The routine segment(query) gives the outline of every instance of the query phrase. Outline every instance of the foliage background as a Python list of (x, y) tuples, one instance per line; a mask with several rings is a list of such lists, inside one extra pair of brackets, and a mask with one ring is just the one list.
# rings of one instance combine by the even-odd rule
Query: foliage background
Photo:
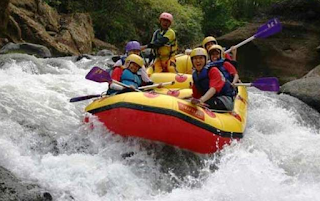
[(119, 47), (123, 47), (128, 40), (137, 40), (145, 44), (149, 42), (153, 33), (158, 27), (158, 16), (164, 11), (172, 13), (174, 17), (174, 23), (172, 27), (176, 32), (180, 48), (184, 48), (191, 47), (200, 43), (204, 36), (212, 35), (217, 37), (233, 30), (242, 25), (254, 17), (260, 10), (269, 7), (271, 4), (282, 0), (160, 0), (68, 0), (45, 0), (49, 5), (55, 7), (61, 13), (86, 12), (90, 13), (92, 17), (96, 37), (109, 43), (114, 44)]

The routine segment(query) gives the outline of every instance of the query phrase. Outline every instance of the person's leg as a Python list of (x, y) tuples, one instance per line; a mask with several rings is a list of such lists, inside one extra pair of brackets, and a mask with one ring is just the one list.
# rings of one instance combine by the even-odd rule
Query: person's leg
[(154, 63), (153, 65), (154, 73), (158, 73), (163, 72), (162, 65), (162, 64), (161, 60), (157, 58)]
[(175, 57), (171, 57), (167, 63), (167, 66), (168, 72), (174, 73), (178, 73), (176, 67), (176, 61)]
[(230, 112), (233, 108), (233, 101), (232, 97), (224, 96), (219, 96), (221, 97), (216, 97), (212, 98), (205, 102), (209, 105), (210, 110), (211, 109), (222, 110), (230, 110)]

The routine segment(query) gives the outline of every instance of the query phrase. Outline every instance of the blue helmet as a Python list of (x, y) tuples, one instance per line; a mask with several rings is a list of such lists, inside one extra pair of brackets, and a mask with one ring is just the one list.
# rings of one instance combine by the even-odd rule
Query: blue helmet
[(125, 51), (128, 52), (129, 52), (133, 50), (140, 50), (141, 48), (140, 43), (137, 41), (130, 41), (126, 44)]

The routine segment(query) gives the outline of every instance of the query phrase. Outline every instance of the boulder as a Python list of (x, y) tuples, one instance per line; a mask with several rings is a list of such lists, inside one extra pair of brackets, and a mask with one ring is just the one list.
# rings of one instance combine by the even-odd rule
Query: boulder
[(319, 65), (302, 78), (300, 79), (294, 80), (287, 83), (282, 86), (281, 87), (280, 92), (293, 96), (299, 99), (315, 109), (320, 112), (320, 95), (319, 91), (320, 87), (320, 65)]
[(7, 26), (9, 19), (9, 11), (8, 7), (9, 3), (10, 0), (1, 0), (0, 3), (0, 23), (1, 21), (0, 25), (0, 37), (3, 37), (4, 35), (5, 34), (1, 34), (1, 33), (5, 33), (7, 28)]
[(319, 65), (316, 67), (307, 74), (303, 77), (306, 78), (313, 77), (320, 78), (320, 65)]
[(83, 59), (83, 58), (88, 59), (92, 59), (92, 56), (87, 54), (82, 54), (84, 55), (80, 55), (75, 58), (75, 61), (79, 61)]
[(56, 10), (52, 8), (43, 1), (35, 0), (6, 0), (1, 2), (1, 13), (7, 13), (7, 15), (0, 15), (0, 20), (5, 19), (6, 23), (0, 25), (0, 37), (6, 37), (11, 41), (17, 43), (24, 43), (25, 41), (36, 44), (41, 44), (49, 48), (52, 53), (56, 56), (79, 55), (93, 52), (92, 51), (92, 44), (94, 37), (94, 33), (92, 25), (92, 21), (90, 15), (85, 13), (76, 13), (68, 15), (59, 15)]
[(49, 194), (51, 193), (46, 192), (39, 188), (39, 186), (32, 184), (23, 183), (10, 172), (6, 169), (0, 166), (0, 200), (14, 200), (35, 201), (49, 201), (53, 200), (51, 195)]
[(0, 47), (2, 47), (8, 43), (9, 43), (9, 40), (6, 38), (0, 38)]
[(105, 49), (109, 50), (114, 54), (120, 54), (121, 52), (120, 50), (113, 45), (100, 40), (96, 38), (94, 38), (93, 43), (93, 48), (97, 50), (101, 50)]
[(24, 53), (36, 56), (36, 57), (45, 58), (51, 57), (51, 53), (49, 49), (46, 47), (41, 45), (29, 43), (21, 43), (19, 44), (9, 43), (7, 44), (1, 48), (0, 53), (0, 54), (17, 53)]

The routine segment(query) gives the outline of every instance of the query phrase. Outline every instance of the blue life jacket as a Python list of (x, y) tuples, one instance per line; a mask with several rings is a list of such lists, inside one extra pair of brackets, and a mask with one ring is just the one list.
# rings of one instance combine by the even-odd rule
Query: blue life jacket
[[(208, 91), (210, 87), (209, 72), (212, 67), (207, 65), (201, 71), (199, 75), (195, 70), (192, 75), (194, 84), (198, 91), (203, 95)], [(221, 91), (220, 92), (216, 92), (214, 96), (212, 97), (223, 96), (228, 96), (232, 97), (235, 95), (235, 91), (233, 87), (231, 86), (230, 82), (226, 81)], [(223, 77), (223, 75), (221, 72), (221, 76)]]
[(140, 76), (136, 74), (131, 72), (129, 69), (125, 69), (122, 74), (121, 79), (120, 81), (124, 84), (128, 85), (132, 85), (136, 88), (138, 88), (140, 85), (141, 87), (142, 81)]
[(209, 67), (215, 67), (213, 66), (217, 67), (226, 79), (227, 80), (232, 83), (234, 78), (234, 76), (233, 76), (228, 72), (224, 66), (224, 64), (226, 60), (222, 59), (219, 59), (221, 60), (211, 62), (206, 65)]

